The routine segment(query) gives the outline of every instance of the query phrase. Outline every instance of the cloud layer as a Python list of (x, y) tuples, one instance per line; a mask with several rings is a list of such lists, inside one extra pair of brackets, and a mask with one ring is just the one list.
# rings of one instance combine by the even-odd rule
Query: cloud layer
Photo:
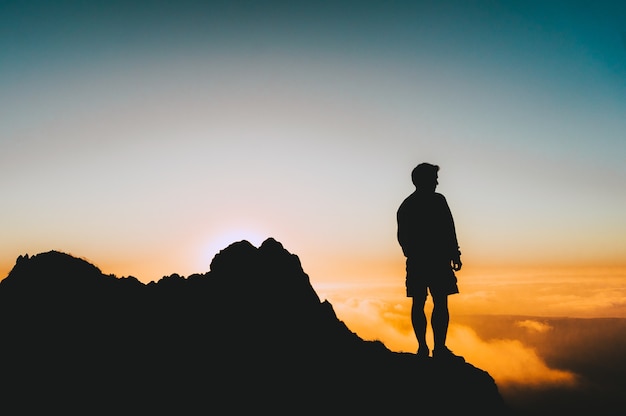
[[(521, 341), (504, 334), (498, 339), (483, 339), (468, 325), (455, 323), (453, 316), (448, 333), (448, 346), (457, 353), (464, 356), (467, 361), (489, 372), (499, 385), (509, 384), (534, 386), (575, 385), (577, 378), (573, 372), (550, 367), (535, 350)], [(330, 300), (339, 316), (349, 327), (363, 338), (380, 340), (392, 350), (410, 352), (416, 351), (417, 345), (410, 321), (410, 300), (400, 299), (396, 302), (377, 298), (359, 298), (355, 297), (343, 298), (334, 296)], [(550, 325), (537, 321), (528, 319), (519, 321), (517, 325), (525, 330), (542, 333), (550, 330)], [(432, 333), (429, 327), (427, 335), (432, 348)], [(430, 308), (427, 303), (428, 315), (430, 315)]]

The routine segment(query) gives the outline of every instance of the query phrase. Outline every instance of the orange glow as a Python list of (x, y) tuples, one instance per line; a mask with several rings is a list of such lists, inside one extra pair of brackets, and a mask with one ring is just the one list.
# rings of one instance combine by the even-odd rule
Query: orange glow
[[(589, 267), (585, 268), (563, 267), (540, 268), (536, 267), (514, 268), (477, 268), (470, 265), (465, 265), (457, 274), (460, 293), (450, 297), (450, 308), (452, 312), (460, 314), (499, 314), (545, 316), (598, 317), (626, 317), (626, 267)], [(381, 298), (376, 292), (383, 287), (393, 288), (395, 295), (394, 301), (403, 301), (404, 293), (404, 262), (395, 260), (377, 262), (373, 259), (363, 261), (359, 260), (355, 261), (348, 267), (335, 269), (335, 279), (319, 278), (320, 273), (329, 273), (328, 270), (316, 269), (310, 274), (312, 283), (323, 292), (334, 283), (346, 284), (344, 291), (352, 290), (355, 297), (368, 287), (368, 297)]]
[[(417, 344), (410, 321), (411, 300), (405, 297), (403, 286), (389, 284), (369, 285), (343, 284), (322, 284), (318, 289), (321, 298), (331, 302), (339, 318), (352, 330), (364, 339), (381, 341), (393, 351), (416, 352)], [(501, 339), (487, 341), (480, 338), (470, 327), (456, 324), (453, 319), (463, 299), (456, 295), (450, 298), (451, 318), (447, 344), (453, 351), (465, 357), (467, 361), (489, 372), (499, 385), (561, 385), (574, 386), (577, 381), (576, 375), (559, 369), (550, 368), (534, 350), (515, 339), (507, 339), (505, 333)], [(533, 331), (549, 331), (549, 326), (529, 320), (520, 320), (518, 325)], [(427, 316), (431, 316), (432, 304), (429, 297), (426, 307)], [(427, 338), (432, 346), (432, 331), (429, 325), (427, 332)]]

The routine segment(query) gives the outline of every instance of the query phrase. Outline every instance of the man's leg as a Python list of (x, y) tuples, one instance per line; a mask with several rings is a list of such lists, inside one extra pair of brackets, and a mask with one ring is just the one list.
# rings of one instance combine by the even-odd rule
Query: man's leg
[(429, 356), (429, 350), (426, 341), (426, 337), (427, 321), (424, 309), (426, 297), (413, 297), (413, 300), (411, 314), (412, 325), (417, 339), (419, 348), (418, 351), (418, 355)]
[(431, 324), (433, 329), (434, 343), (433, 358), (442, 359), (455, 362), (465, 362), (464, 358), (453, 353), (446, 347), (446, 342), (449, 320), (448, 299), (448, 295), (441, 295), (437, 296), (433, 296), (433, 310), (431, 318)]
[(434, 344), (434, 350), (445, 349), (445, 347), (449, 322), (448, 297), (447, 295), (439, 295), (437, 296), (433, 296), (433, 309), (431, 319), (431, 325), (433, 330)]

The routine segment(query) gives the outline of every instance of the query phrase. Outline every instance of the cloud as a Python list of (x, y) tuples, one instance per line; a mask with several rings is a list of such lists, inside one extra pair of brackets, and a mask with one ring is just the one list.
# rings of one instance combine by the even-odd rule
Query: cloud
[(623, 287), (617, 288), (611, 286), (602, 288), (584, 287), (580, 293), (569, 293), (564, 290), (558, 293), (552, 293), (546, 296), (537, 298), (537, 301), (546, 305), (550, 305), (553, 310), (558, 311), (560, 315), (589, 316), (597, 317), (604, 316), (624, 316), (626, 311), (626, 291)]
[[(537, 386), (542, 385), (575, 385), (577, 380), (576, 375), (567, 371), (550, 368), (538, 355), (535, 350), (524, 345), (521, 341), (513, 339), (499, 339), (486, 341), (480, 338), (473, 329), (467, 326), (457, 325), (451, 325), (449, 330), (448, 345), (465, 357), (467, 361), (489, 372), (499, 385), (507, 385), (512, 384)], [(529, 321), (523, 322), (529, 322), (533, 329), (540, 328), (547, 331), (546, 326), (538, 326), (539, 322)]]
[(353, 297), (340, 301), (329, 299), (339, 318), (353, 331), (364, 339), (381, 341), (389, 348), (396, 351), (409, 351), (414, 352), (417, 348), (415, 338), (410, 320), (410, 305), (405, 302), (388, 302), (378, 299), (369, 298), (361, 299)]
[(525, 328), (530, 331), (534, 332), (543, 333), (548, 332), (553, 327), (545, 323), (534, 320), (527, 319), (529, 320), (519, 321), (515, 324), (520, 327)]
[(456, 312), (466, 314), (487, 314), (549, 316), (563, 316), (592, 318), (605, 317), (626, 317), (626, 289), (623, 283), (626, 278), (626, 270), (622, 267), (608, 267), (606, 268), (548, 268), (544, 270), (523, 269), (513, 272), (482, 276), (478, 274), (466, 276), (461, 280), (462, 292), (454, 298), (453, 305)]
[[(570, 372), (549, 367), (535, 350), (525, 345), (518, 339), (498, 339), (482, 340), (470, 326), (454, 324), (453, 319), (449, 328), (447, 344), (456, 353), (464, 356), (468, 362), (488, 372), (496, 381), (499, 386), (512, 385), (523, 385), (535, 387), (548, 386), (574, 386), (577, 382), (577, 376)], [(364, 339), (381, 341), (393, 351), (414, 352), (417, 348), (417, 344), (410, 321), (410, 300), (401, 299), (396, 302), (372, 298), (359, 299), (355, 296), (338, 301), (330, 299), (339, 318), (344, 321), (349, 328)], [(524, 320), (516, 324), (530, 331), (541, 332), (549, 331), (551, 326), (535, 320)], [(427, 337), (432, 347), (432, 334), (429, 326)]]

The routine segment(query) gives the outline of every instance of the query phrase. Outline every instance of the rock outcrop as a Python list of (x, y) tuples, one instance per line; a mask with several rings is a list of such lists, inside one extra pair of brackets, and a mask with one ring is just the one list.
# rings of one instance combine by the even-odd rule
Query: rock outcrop
[(392, 352), (379, 342), (363, 340), (336, 317), (331, 304), (318, 298), (297, 256), (286, 251), (280, 243), (269, 238), (258, 248), (245, 241), (235, 242), (215, 256), (207, 273), (182, 277), (175, 274), (145, 285), (132, 277), (121, 278), (105, 274), (87, 261), (56, 251), (21, 257), (7, 277), (0, 282), (0, 380), (0, 408), (21, 413), (68, 411), (119, 413), (154, 412), (176, 414), (205, 413), (236, 414), (267, 411), (276, 414), (342, 413), (363, 414), (431, 411), (441, 415), (456, 413), (502, 415), (509, 413), (490, 374), (469, 364), (447, 364), (429, 360), (417, 360), (414, 354)]

